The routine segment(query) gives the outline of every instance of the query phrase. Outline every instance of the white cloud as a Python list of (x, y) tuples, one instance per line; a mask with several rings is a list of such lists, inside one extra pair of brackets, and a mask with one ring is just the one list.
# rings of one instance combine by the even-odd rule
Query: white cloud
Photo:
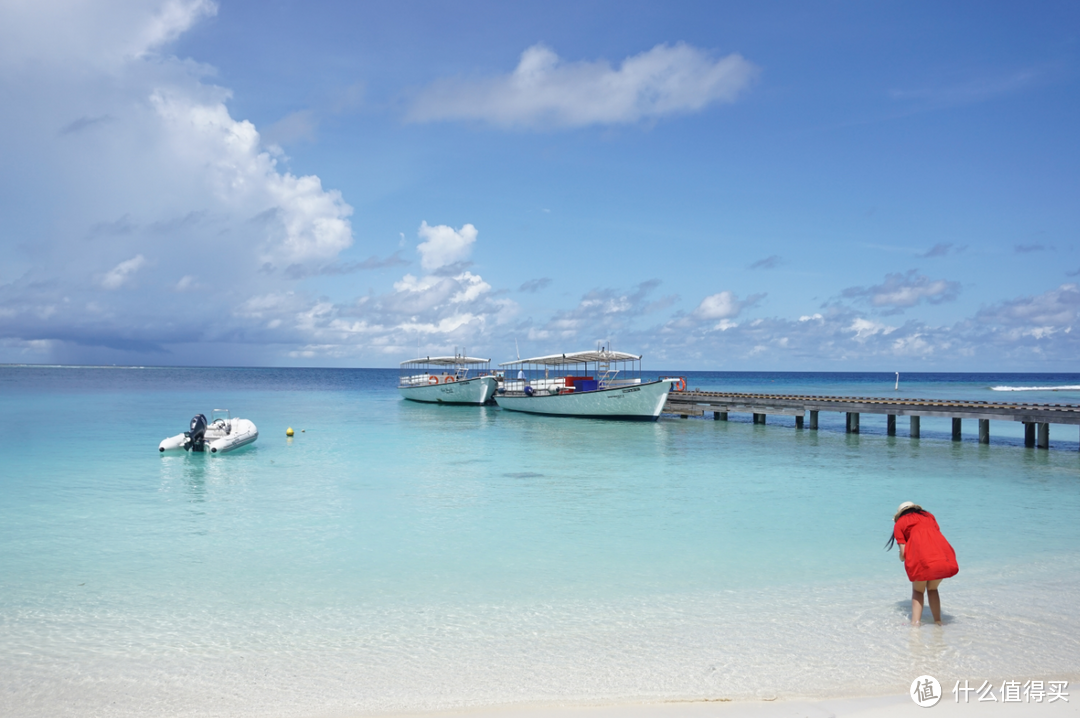
[[(766, 366), (782, 369), (798, 366), (820, 368), (843, 366), (856, 370), (916, 371), (920, 367), (954, 370), (960, 368), (988, 370), (1058, 369), (1068, 371), (1080, 351), (1080, 332), (1072, 331), (1080, 317), (1080, 285), (1066, 284), (1042, 294), (1005, 301), (979, 311), (976, 315), (945, 326), (934, 326), (915, 319), (898, 325), (888, 324), (844, 304), (830, 304), (821, 311), (790, 318), (766, 316), (743, 322), (678, 313), (660, 324), (644, 325), (633, 320), (642, 316), (642, 297), (626, 303), (605, 301), (591, 292), (576, 310), (558, 312), (545, 325), (522, 327), (517, 335), (549, 346), (551, 342), (587, 345), (598, 337), (615, 336), (622, 347), (647, 355), (651, 367), (697, 366), (754, 369)], [(738, 300), (734, 295), (704, 303), (703, 314), (732, 313)], [(604, 314), (602, 308), (630, 306), (615, 314)]]
[(172, 42), (199, 20), (205, 17), (217, 15), (218, 5), (210, 0), (167, 0), (159, 6), (158, 10), (133, 39), (130, 51), (133, 56), (140, 57), (167, 43)]
[(363, 297), (353, 304), (337, 304), (315, 299), (298, 292), (280, 292), (253, 297), (237, 308), (236, 315), (248, 320), (257, 320), (270, 338), (290, 337), (304, 348), (292, 350), (288, 355), (295, 358), (339, 358), (365, 351), (396, 358), (405, 353), (413, 352), (419, 338), (429, 350), (450, 351), (455, 345), (475, 347), (490, 341), (490, 332), (508, 324), (517, 312), (517, 304), (508, 299), (491, 297), (491, 286), (478, 275), (464, 272), (454, 277), (429, 275), (420, 278), (407, 273), (387, 294)]
[[(207, 324), (202, 318), (242, 304), (247, 298), (285, 291), (309, 275), (356, 264), (339, 261), (339, 254), (353, 243), (350, 206), (315, 176), (295, 176), (280, 166), (280, 155), (267, 148), (254, 124), (230, 116), (229, 91), (210, 83), (214, 68), (167, 55), (168, 43), (217, 8), (206, 0), (101, 0), (94, 3), (57, 1), (0, 4), (0, 95), (14, 99), (0, 117), (0, 153), (8, 170), (0, 176), (0, 195), (35, 198), (8, 208), (6, 226), (23, 228), (0, 236), (6, 276), (22, 278), (0, 286), (0, 339), (46, 342), (58, 352), (71, 351), (164, 352), (166, 347), (245, 336), (248, 327), (238, 316)], [(47, 225), (36, 220), (45, 213), (57, 219)]]
[(704, 299), (695, 310), (694, 314), (703, 319), (712, 319), (731, 318), (737, 316), (742, 309), (742, 304), (734, 293), (727, 291), (722, 292), (708, 296)]
[(344, 202), (338, 191), (324, 191), (317, 176), (298, 177), (277, 171), (276, 162), (268, 152), (261, 150), (259, 134), (250, 122), (233, 120), (223, 102), (206, 102), (181, 91), (157, 90), (149, 100), (168, 130), (168, 140), (176, 162), (202, 174), (206, 185), (225, 208), (252, 214), (261, 213), (276, 220), (265, 224), (261, 260), (284, 264), (314, 262), (331, 259), (352, 244), (351, 225), (347, 219), (353, 209)]
[(4, 2), (0, 8), (0, 66), (21, 68), (26, 63), (66, 66), (73, 62), (81, 63), (82, 69), (113, 67), (152, 54), (174, 40), (202, 19), (216, 14), (219, 6), (210, 0), (165, 0), (158, 2), (142, 0), (97, 0), (93, 2), (78, 0), (38, 0), (19, 2)]
[(466, 259), (469, 255), (478, 235), (477, 229), (471, 224), (466, 224), (458, 231), (446, 225), (429, 226), (424, 220), (417, 234), (425, 240), (417, 248), (421, 255), (421, 265), (425, 270), (433, 271), (450, 264)]
[[(597, 341), (618, 340), (631, 334), (641, 320), (651, 314), (665, 310), (678, 300), (678, 295), (669, 295), (652, 300), (653, 291), (661, 284), (660, 280), (653, 279), (640, 283), (629, 291), (608, 288), (591, 290), (582, 297), (575, 308), (557, 312), (541, 326), (528, 328), (529, 339), (559, 338), (567, 342), (580, 342), (582, 346), (590, 346)], [(546, 352), (552, 348), (546, 347), (537, 351)]]
[(146, 260), (142, 254), (121, 262), (103, 276), (101, 280), (101, 284), (105, 289), (112, 290), (118, 289), (128, 282), (137, 271), (146, 264)]
[(409, 120), (420, 122), (443, 120), (482, 120), (501, 127), (572, 127), (629, 123), (698, 111), (715, 102), (733, 102), (757, 75), (758, 69), (737, 53), (715, 59), (707, 52), (681, 42), (673, 46), (662, 44), (624, 60), (616, 70), (606, 60), (566, 62), (541, 43), (524, 50), (517, 67), (511, 74), (483, 80), (446, 79), (435, 83), (417, 96), (408, 113)]
[(450, 301), (455, 304), (471, 302), (492, 289), (490, 284), (486, 283), (479, 275), (474, 275), (469, 272), (465, 272), (454, 279), (462, 283), (462, 288), (452, 296)]
[(914, 306), (924, 301), (933, 304), (956, 300), (961, 288), (959, 282), (942, 279), (935, 280), (918, 274), (916, 270), (911, 270), (903, 274), (897, 273), (887, 274), (883, 284), (866, 287), (852, 287), (844, 290), (841, 295), (847, 298), (866, 298), (873, 307), (892, 308), (898, 311)]
[(1039, 329), (1039, 335), (1044, 336), (1052, 333), (1054, 329), (1068, 329), (1080, 321), (1080, 285), (1069, 283), (1039, 295), (1017, 298), (980, 310), (976, 316), (977, 321), (986, 324), (996, 324), (1008, 327), (1020, 327), (1031, 330)]
[(908, 336), (895, 339), (892, 345), (892, 349), (894, 354), (899, 357), (924, 357), (933, 354), (935, 346), (923, 338), (923, 334), (919, 333), (914, 333)]
[(691, 313), (690, 318), (702, 321), (723, 320), (714, 326), (715, 330), (725, 331), (737, 325), (732, 322), (742, 311), (756, 304), (766, 296), (762, 294), (751, 295), (744, 301), (740, 301), (737, 295), (727, 290), (705, 297), (696, 309)]
[(493, 287), (479, 275), (465, 269), (452, 274), (446, 269), (467, 255), (476, 239), (476, 229), (468, 224), (458, 232), (447, 226), (430, 227), (424, 222), (420, 233), (429, 240), (420, 248), (424, 257), (438, 260), (426, 262), (431, 269), (445, 271), (419, 276), (409, 273), (393, 284), (392, 291), (364, 296), (352, 303), (336, 303), (312, 297), (300, 291), (271, 292), (252, 297), (236, 308), (235, 315), (248, 322), (248, 332), (252, 333), (251, 322), (257, 322), (261, 333), (278, 341), (287, 336), (292, 344), (302, 347), (292, 349), (288, 356), (301, 359), (314, 358), (332, 359), (355, 355), (361, 351), (396, 358), (415, 351), (418, 339), (426, 351), (450, 351), (455, 346), (481, 347), (490, 340), (492, 332), (504, 330), (518, 312), (518, 305), (511, 300), (493, 295)]
[(896, 330), (896, 327), (889, 326), (879, 322), (875, 322), (861, 317), (853, 320), (847, 331), (854, 333), (856, 340), (861, 342), (880, 333), (884, 335), (890, 334)]

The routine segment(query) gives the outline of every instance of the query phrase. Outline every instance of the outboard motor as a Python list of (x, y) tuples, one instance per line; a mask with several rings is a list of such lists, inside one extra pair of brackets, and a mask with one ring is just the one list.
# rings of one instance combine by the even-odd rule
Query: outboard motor
[(194, 452), (203, 452), (205, 447), (205, 434), (207, 426), (207, 420), (204, 414), (198, 414), (191, 421), (190, 430), (184, 434), (187, 438), (185, 442), (185, 450), (190, 450)]

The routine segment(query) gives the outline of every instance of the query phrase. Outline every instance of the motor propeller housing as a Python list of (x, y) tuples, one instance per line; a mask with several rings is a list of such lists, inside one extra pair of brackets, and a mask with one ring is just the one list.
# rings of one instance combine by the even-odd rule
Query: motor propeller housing
[(205, 449), (205, 434), (207, 427), (207, 420), (204, 414), (199, 414), (192, 418), (189, 431), (185, 432), (185, 440), (184, 449), (195, 452), (203, 452)]

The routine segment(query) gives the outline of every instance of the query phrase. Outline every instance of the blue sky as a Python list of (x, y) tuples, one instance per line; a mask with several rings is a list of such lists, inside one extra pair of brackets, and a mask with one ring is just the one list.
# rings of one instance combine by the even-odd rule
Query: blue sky
[(582, 349), (601, 341), (644, 354), (653, 368), (809, 370), (1076, 370), (1080, 310), (1079, 9), (1072, 3), (631, 3), (398, 3), (112, 0), (100, 2), (5, 3), (0, 10), (0, 153), (5, 165), (0, 190), (0, 362), (388, 366), (415, 355), (465, 348), (498, 361), (512, 358), (516, 339), (523, 355)]

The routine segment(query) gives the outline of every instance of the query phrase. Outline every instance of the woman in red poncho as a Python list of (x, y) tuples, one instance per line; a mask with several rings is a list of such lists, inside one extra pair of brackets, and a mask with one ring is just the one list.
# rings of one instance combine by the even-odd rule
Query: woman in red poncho
[(954, 550), (942, 534), (933, 515), (911, 501), (902, 503), (894, 516), (894, 530), (887, 547), (890, 551), (894, 542), (900, 544), (899, 555), (904, 564), (909, 578), (912, 583), (912, 625), (920, 625), (923, 608), (923, 594), (926, 590), (930, 607), (935, 623), (942, 624), (938, 587), (942, 580), (956, 575), (959, 570)]

